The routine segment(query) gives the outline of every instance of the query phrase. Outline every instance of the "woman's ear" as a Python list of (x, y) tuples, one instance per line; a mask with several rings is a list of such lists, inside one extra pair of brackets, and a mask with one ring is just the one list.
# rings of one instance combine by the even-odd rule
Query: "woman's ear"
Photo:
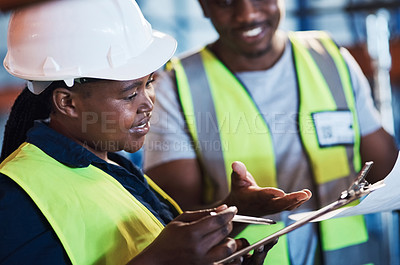
[(75, 99), (76, 101), (75, 93), (65, 88), (56, 88), (53, 92), (53, 94), (52, 98), (55, 111), (72, 118), (74, 118), (78, 117), (78, 115), (76, 109), (76, 104)]

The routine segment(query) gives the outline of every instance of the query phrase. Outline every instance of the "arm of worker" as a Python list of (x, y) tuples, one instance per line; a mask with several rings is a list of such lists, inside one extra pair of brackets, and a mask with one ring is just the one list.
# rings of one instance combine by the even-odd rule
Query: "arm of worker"
[(349, 52), (349, 51), (341, 47), (341, 52), (349, 68), (355, 96), (357, 113), (360, 127), (361, 138), (360, 149), (362, 162), (373, 161), (374, 163), (366, 179), (371, 183), (373, 183), (386, 177), (393, 167), (397, 158), (398, 150), (393, 136), (392, 136), (382, 128), (381, 119), (380, 115), (374, 104), (370, 85), (362, 70), (356, 61)]
[[(286, 193), (280, 189), (267, 187), (263, 188), (259, 187), (242, 162), (235, 162), (232, 164), (231, 187), (231, 191), (225, 200), (217, 204), (224, 203), (230, 205), (234, 205), (238, 207), (240, 214), (258, 216), (271, 214), (286, 210), (293, 210), (308, 200), (311, 196), (310, 190), (304, 190), (290, 193)], [(174, 194), (174, 198), (184, 208), (201, 207), (201, 193), (202, 189), (201, 180), (201, 173), (196, 160), (178, 160), (167, 163), (159, 167), (153, 168), (147, 172), (158, 183), (170, 194)]]
[(207, 207), (202, 200), (202, 194), (203, 186), (201, 170), (196, 159), (178, 159), (158, 165), (147, 170), (146, 169), (146, 174), (151, 178), (165, 191), (173, 197), (183, 210), (188, 210), (201, 209)]
[[(144, 264), (152, 265), (161, 264), (165, 265), (186, 264), (212, 265), (217, 261), (227, 257), (236, 251), (247, 246), (248, 242), (243, 239), (236, 239), (226, 237), (232, 230), (232, 219), (238, 210), (234, 207), (229, 207), (222, 205), (217, 208), (199, 211), (185, 212), (170, 222), (156, 239), (144, 250), (132, 260), (128, 263), (129, 265)], [(266, 254), (273, 244), (266, 245), (263, 251), (255, 252), (252, 256), (246, 255), (243, 260), (238, 259), (229, 264), (245, 264), (262, 265)], [(216, 215), (209, 214), (216, 211)]]
[(374, 183), (384, 178), (389, 174), (393, 167), (396, 161), (398, 154), (398, 150), (394, 138), (382, 128), (381, 128), (376, 131), (361, 138), (361, 145), (360, 149), (362, 161), (364, 163), (368, 161), (373, 161), (374, 163), (366, 178), (369, 183)]

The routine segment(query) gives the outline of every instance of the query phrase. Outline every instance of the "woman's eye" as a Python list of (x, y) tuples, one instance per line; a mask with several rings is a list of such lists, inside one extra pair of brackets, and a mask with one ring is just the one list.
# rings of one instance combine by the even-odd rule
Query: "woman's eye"
[(130, 95), (127, 97), (126, 98), (127, 100), (131, 100), (135, 98), (137, 96), (137, 92), (134, 92), (134, 93)]
[(152, 84), (155, 80), (153, 77), (151, 78), (147, 81), (146, 86), (148, 86)]

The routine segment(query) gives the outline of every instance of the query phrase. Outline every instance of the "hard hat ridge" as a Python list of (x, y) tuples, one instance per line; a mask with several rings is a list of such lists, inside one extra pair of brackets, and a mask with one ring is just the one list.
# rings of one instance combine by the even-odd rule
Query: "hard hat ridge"
[(136, 2), (132, 0), (60, 0), (47, 2), (16, 11), (11, 15), (8, 33), (8, 52), (4, 61), (5, 68), (13, 75), (24, 79), (33, 81), (29, 86), (35, 94), (40, 93), (45, 85), (38, 83), (44, 81), (64, 80), (68, 86), (72, 86), (74, 78), (85, 77), (116, 80), (130, 80), (139, 78), (154, 72), (171, 58), (176, 48), (176, 41), (168, 35), (153, 30), (149, 22), (145, 19)]

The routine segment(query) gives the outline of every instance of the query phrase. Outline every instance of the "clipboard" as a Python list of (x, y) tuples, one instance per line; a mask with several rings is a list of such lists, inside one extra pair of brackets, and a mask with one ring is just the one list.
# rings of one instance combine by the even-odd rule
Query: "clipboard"
[(380, 181), (372, 185), (368, 183), (365, 179), (373, 163), (371, 160), (370, 162), (366, 162), (354, 181), (353, 182), (348, 189), (342, 192), (337, 200), (326, 206), (314, 212), (313, 212), (299, 220), (255, 243), (234, 253), (226, 258), (216, 262), (215, 264), (225, 264), (250, 252), (251, 251), (262, 247), (266, 244), (274, 242), (277, 238), (290, 232), (312, 221), (341, 207), (350, 203), (355, 200), (360, 198), (383, 186), (383, 181)]

